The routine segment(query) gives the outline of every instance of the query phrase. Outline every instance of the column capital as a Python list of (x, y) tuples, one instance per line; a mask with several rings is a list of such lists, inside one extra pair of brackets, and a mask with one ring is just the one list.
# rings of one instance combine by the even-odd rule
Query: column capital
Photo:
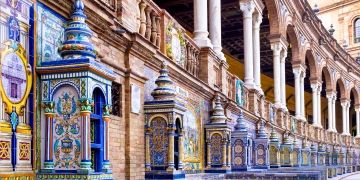
[(356, 112), (360, 111), (360, 104), (356, 104), (355, 103), (354, 108)]
[(241, 10), (243, 14), (243, 18), (252, 18), (253, 13), (255, 9), (255, 2), (254, 4), (253, 0), (241, 0), (240, 3), (240, 10)]
[(259, 29), (260, 27), (261, 22), (262, 24), (262, 18), (263, 20), (262, 15), (261, 13), (254, 13), (253, 18), (253, 29)]
[(343, 106), (348, 107), (351, 101), (349, 99), (345, 98), (341, 98), (340, 100), (342, 108), (343, 107), (345, 107)]

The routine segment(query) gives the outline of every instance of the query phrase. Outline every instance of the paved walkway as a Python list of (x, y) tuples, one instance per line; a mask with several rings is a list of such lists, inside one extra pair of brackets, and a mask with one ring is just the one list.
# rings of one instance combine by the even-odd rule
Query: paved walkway
[(353, 172), (355, 173), (348, 174), (344, 174), (340, 176), (334, 177), (336, 178), (332, 178), (329, 180), (360, 180), (360, 172)]

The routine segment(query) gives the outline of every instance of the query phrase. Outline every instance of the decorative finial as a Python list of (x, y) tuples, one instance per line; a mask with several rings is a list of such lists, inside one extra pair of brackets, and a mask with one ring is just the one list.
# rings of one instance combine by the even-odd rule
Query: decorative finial
[(93, 45), (90, 40), (92, 36), (92, 32), (88, 26), (85, 22), (86, 16), (84, 13), (84, 3), (80, 0), (76, 0), (73, 6), (73, 11), (71, 15), (71, 19), (64, 31), (65, 40), (63, 44), (59, 47), (58, 51), (63, 59), (74, 59), (89, 58), (96, 59), (96, 51)]
[(245, 131), (243, 132), (247, 131), (246, 126), (244, 122), (244, 119), (243, 112), (244, 111), (240, 110), (240, 113), (237, 119), (237, 124), (235, 125), (235, 129), (241, 131)]
[(273, 142), (278, 142), (279, 141), (277, 133), (276, 133), (274, 128), (272, 125), (272, 129), (270, 135), (270, 141)]
[(156, 79), (155, 84), (156, 82), (157, 86), (153, 91), (151, 94), (154, 98), (154, 100), (174, 100), (176, 93), (176, 92), (173, 88), (173, 83), (169, 76), (168, 77), (168, 72), (167, 65), (165, 61), (163, 61), (161, 65), (160, 74), (160, 76)]
[(315, 14), (316, 14), (320, 11), (317, 4), (315, 4), (313, 9), (312, 9)]
[(302, 146), (303, 148), (307, 148), (307, 138), (305, 137), (302, 142)]
[(213, 110), (212, 115), (210, 118), (210, 122), (213, 123), (226, 123), (227, 118), (226, 117), (224, 114), (224, 110), (221, 103), (221, 99), (220, 96), (217, 95), (215, 99), (215, 106)]
[(290, 140), (289, 136), (289, 132), (285, 132), (283, 137), (284, 139), (283, 140), (284, 144), (292, 144), (292, 142)]
[(330, 35), (334, 35), (333, 34), (335, 31), (335, 29), (333, 29), (333, 24), (331, 24), (330, 27), (331, 28), (327, 31), (329, 31)]
[(311, 145), (310, 149), (312, 150), (310, 151), (316, 151), (316, 147), (314, 142), (312, 142)]
[(267, 139), (267, 135), (265, 129), (265, 123), (262, 119), (260, 122), (260, 126), (257, 134), (257, 138), (262, 139)]

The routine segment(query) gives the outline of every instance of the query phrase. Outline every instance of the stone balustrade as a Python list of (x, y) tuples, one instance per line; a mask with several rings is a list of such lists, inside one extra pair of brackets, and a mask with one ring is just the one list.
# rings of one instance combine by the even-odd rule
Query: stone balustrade
[(156, 6), (153, 2), (153, 1), (142, 0), (139, 4), (140, 14), (140, 27), (138, 33), (149, 41), (154, 45), (157, 47), (160, 47), (160, 42), (161, 30), (160, 21), (161, 17), (160, 16), (161, 12), (160, 8)]

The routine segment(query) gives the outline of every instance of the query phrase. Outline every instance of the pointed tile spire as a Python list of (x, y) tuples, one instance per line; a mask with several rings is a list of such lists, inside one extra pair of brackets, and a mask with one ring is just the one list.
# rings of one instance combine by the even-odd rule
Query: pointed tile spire
[(287, 132), (285, 132), (284, 135), (283, 143), (286, 144), (291, 145), (292, 143), (289, 137), (289, 133)]
[(262, 139), (267, 139), (268, 138), (265, 130), (265, 122), (262, 120), (261, 120), (259, 129), (257, 133), (257, 138)]
[(279, 141), (277, 133), (276, 134), (275, 130), (273, 126), (270, 134), (270, 141), (273, 142), (278, 142)]
[(221, 100), (220, 96), (216, 96), (215, 102), (215, 106), (213, 110), (212, 115), (210, 118), (210, 122), (213, 123), (226, 123), (226, 119), (227, 119), (225, 115), (224, 114), (224, 110), (221, 104)]
[(155, 88), (151, 94), (154, 98), (154, 100), (174, 100), (176, 93), (176, 92), (173, 87), (173, 83), (169, 76), (168, 77), (168, 72), (167, 65), (165, 61), (163, 61), (161, 66), (160, 75), (156, 80), (155, 82), (157, 85), (157, 87)]
[(96, 58), (96, 51), (93, 45), (90, 40), (92, 36), (92, 32), (88, 26), (85, 22), (86, 16), (84, 13), (84, 3), (80, 0), (75, 0), (73, 7), (73, 11), (71, 15), (71, 19), (66, 28), (64, 34), (65, 38), (65, 42), (60, 46), (58, 50), (60, 54), (63, 59), (91, 58)]
[(240, 109), (240, 113), (237, 120), (237, 124), (235, 126), (235, 130), (240, 131), (247, 132), (246, 126), (244, 122), (244, 120), (243, 111), (241, 110)]

